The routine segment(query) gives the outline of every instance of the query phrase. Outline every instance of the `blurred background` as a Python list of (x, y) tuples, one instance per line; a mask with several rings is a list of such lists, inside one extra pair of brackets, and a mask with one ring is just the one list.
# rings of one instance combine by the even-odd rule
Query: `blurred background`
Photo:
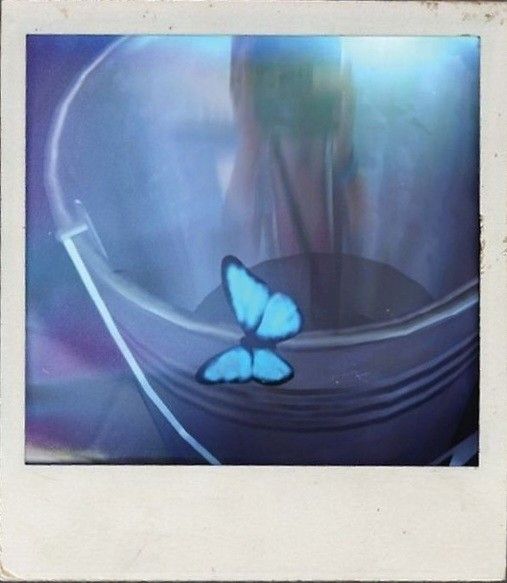
[(26, 461), (31, 462), (68, 462), (134, 459), (156, 459), (165, 457), (168, 453), (138, 392), (135, 380), (105, 328), (63, 246), (56, 238), (56, 229), (45, 188), (45, 169), (47, 141), (57, 106), (81, 71), (114, 41), (115, 37), (95, 36), (27, 36), (27, 195), (26, 199), (27, 245), (26, 270), (27, 314)]

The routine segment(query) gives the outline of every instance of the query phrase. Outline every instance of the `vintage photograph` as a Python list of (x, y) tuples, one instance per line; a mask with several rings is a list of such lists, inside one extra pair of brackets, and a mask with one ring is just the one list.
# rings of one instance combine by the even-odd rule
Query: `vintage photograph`
[(477, 36), (260, 36), (30, 34), (26, 36), (26, 352), (25, 462), (29, 464), (110, 464), (342, 466), (479, 466), (479, 114), (480, 42)]

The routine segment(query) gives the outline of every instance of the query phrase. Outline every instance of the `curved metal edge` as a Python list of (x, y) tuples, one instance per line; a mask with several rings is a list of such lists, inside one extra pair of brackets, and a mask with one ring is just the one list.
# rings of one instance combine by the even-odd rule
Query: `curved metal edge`
[[(456, 316), (477, 305), (479, 300), (478, 280), (474, 280), (441, 299), (412, 314), (387, 322), (340, 330), (333, 330), (318, 332), (303, 332), (298, 336), (279, 344), (285, 352), (309, 351), (352, 346), (405, 337)], [(75, 238), (82, 247), (82, 254), (88, 261), (95, 274), (107, 285), (124, 298), (150, 313), (170, 322), (175, 326), (182, 327), (197, 334), (219, 339), (224, 342), (237, 342), (242, 336), (240, 329), (227, 325), (219, 326), (199, 320), (191, 314), (173, 308), (120, 275), (113, 273), (106, 261), (87, 244), (80, 235)]]
[(120, 332), (114, 319), (109, 311), (86, 266), (81, 257), (72, 237), (66, 237), (61, 240), (83, 284), (100, 315), (106, 328), (136, 379), (142, 391), (181, 438), (211, 465), (220, 465), (219, 460), (197, 439), (185, 428), (171, 410), (167, 406), (152, 386)]
[(73, 235), (75, 229), (80, 228), (81, 222), (79, 217), (75, 216), (64, 202), (64, 194), (58, 176), (58, 161), (60, 145), (64, 124), (69, 110), (77, 94), (89, 76), (105, 59), (109, 54), (126, 41), (128, 37), (122, 36), (104, 49), (92, 63), (81, 72), (76, 80), (58, 106), (53, 119), (46, 148), (44, 166), (44, 174), (47, 194), (55, 222), (58, 228), (58, 237), (61, 241), (66, 235)]

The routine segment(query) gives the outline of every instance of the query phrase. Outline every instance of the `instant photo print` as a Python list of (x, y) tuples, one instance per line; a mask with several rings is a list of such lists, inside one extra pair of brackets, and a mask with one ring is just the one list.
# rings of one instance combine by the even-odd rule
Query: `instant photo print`
[(188, 35), (147, 36), (31, 35), (27, 37), (27, 306), (26, 463), (192, 463), (275, 465), (461, 465), (478, 463), (479, 261), (479, 37), (216, 36)]
[(323, 2), (136, 2), (4, 2), (2, 41), (2, 477), (2, 570), (6, 578), (89, 580), (501, 580), (505, 570), (506, 368), (506, 254), (506, 12), (501, 3)]

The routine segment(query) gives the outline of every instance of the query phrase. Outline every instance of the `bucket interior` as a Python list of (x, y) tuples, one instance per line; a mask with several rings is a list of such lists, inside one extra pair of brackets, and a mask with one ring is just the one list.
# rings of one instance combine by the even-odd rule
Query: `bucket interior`
[[(76, 199), (83, 205), (107, 255), (108, 267), (175, 309), (195, 314), (206, 321), (232, 321), (220, 288), (220, 262), (226, 254), (235, 254), (276, 291), (286, 291), (305, 307), (309, 329), (334, 329), (388, 320), (420, 309), (478, 277), (477, 203), (478, 190), (476, 97), (473, 82), (475, 54), (468, 39), (384, 39), (382, 63), (372, 51), (365, 51), (367, 38), (320, 39), (303, 42), (288, 54), (257, 50), (264, 65), (274, 67), (285, 59), (317, 59), (329, 76), (348, 74), (356, 97), (349, 139), (353, 145), (354, 165), (365, 197), (358, 226), (351, 225), (355, 209), (353, 195), (342, 196), (340, 212), (330, 217), (343, 235), (338, 251), (315, 241), (304, 252), (298, 243), (284, 248), (269, 237), (269, 221), (276, 212), (269, 166), (273, 154), (267, 139), (242, 173), (258, 173), (251, 195), (258, 210), (252, 229), (262, 230), (255, 246), (244, 249), (245, 230), (227, 221), (227, 200), (244, 151), (244, 140), (231, 89), (235, 42), (229, 37), (166, 37), (124, 38), (81, 79), (64, 116), (55, 171), (64, 205), (73, 213)], [(326, 142), (318, 136), (281, 137), (289, 174), (297, 175), (298, 164), (311, 176), (325, 176)], [(308, 188), (308, 197), (317, 203), (320, 193)], [(245, 203), (242, 212), (247, 215), (250, 207)], [(330, 154), (331, 168), (337, 160)]]
[[(299, 255), (266, 261), (254, 267), (252, 271), (261, 280), (270, 282), (272, 289), (286, 294), (293, 298), (305, 315), (304, 331), (351, 328), (395, 319), (417, 311), (431, 302), (431, 297), (423, 287), (390, 266), (351, 255), (323, 254)], [(219, 323), (234, 324), (234, 318), (221, 285), (202, 300), (195, 313), (204, 320)]]

